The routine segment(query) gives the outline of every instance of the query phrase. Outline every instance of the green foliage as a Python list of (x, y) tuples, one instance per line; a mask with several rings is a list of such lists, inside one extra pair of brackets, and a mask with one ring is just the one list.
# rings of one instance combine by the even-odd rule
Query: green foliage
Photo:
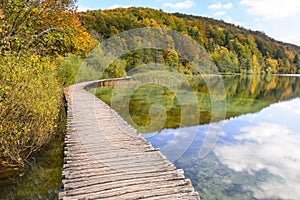
[(109, 63), (108, 59), (104, 56), (103, 51), (99, 45), (93, 49), (93, 50), (86, 58), (82, 63), (80, 67), (76, 76), (75, 82), (89, 81), (96, 80), (102, 78), (115, 78), (124, 76), (126, 74), (125, 67), (126, 69), (126, 64), (124, 60), (117, 60), (112, 63)]
[(100, 78), (104, 78), (102, 79), (109, 78), (117, 78), (122, 77), (126, 75), (125, 66), (126, 68), (126, 61), (118, 59), (107, 67), (104, 72)]
[(73, 54), (70, 54), (66, 57), (62, 58), (62, 59), (60, 62), (58, 73), (58, 77), (61, 85), (65, 86), (64, 87), (72, 85), (76, 83), (76, 76), (78, 75), (78, 71), (82, 63), (82, 58)]
[(0, 136), (0, 165), (17, 165), (21, 166), (31, 153), (36, 151), (48, 140), (56, 125), (57, 116), (59, 111), (61, 90), (56, 77), (56, 68), (54, 64), (50, 62), (48, 58), (43, 58), (37, 55), (27, 55), (27, 57), (15, 58), (17, 57), (2, 57), (0, 61), (1, 68), (0, 75)]
[[(282, 43), (268, 37), (263, 33), (259, 32), (255, 32), (220, 21), (209, 18), (180, 14), (179, 13), (171, 14), (166, 13), (161, 10), (157, 10), (146, 8), (135, 8), (120, 8), (112, 10), (104, 10), (88, 11), (81, 14), (82, 21), (87, 30), (101, 40), (108, 38), (113, 35), (130, 29), (144, 27), (158, 27), (175, 30), (190, 36), (206, 49), (209, 53), (222, 73), (296, 73), (300, 66), (293, 61), (294, 57), (300, 53), (300, 48), (294, 45)], [(175, 67), (183, 73), (189, 74), (193, 73), (189, 68), (189, 63), (181, 62), (180, 54), (178, 58), (170, 51), (169, 53), (163, 52), (163, 60), (157, 59), (153, 62)], [(127, 63), (126, 71), (144, 63), (148, 63), (153, 60), (150, 54), (143, 50), (139, 50), (122, 57)], [(170, 40), (174, 39), (170, 36)], [(154, 52), (160, 52), (156, 50)]]
[(296, 67), (295, 66), (295, 71), (298, 73), (300, 73), (300, 60), (298, 55), (297, 53), (294, 57), (293, 63), (294, 63)]

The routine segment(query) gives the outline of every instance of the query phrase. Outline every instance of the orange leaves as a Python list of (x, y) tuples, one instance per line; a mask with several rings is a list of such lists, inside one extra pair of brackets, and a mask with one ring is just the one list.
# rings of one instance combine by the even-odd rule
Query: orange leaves
[(57, 31), (52, 32), (51, 34), (47, 36), (49, 45), (48, 47), (51, 52), (61, 55), (65, 55), (69, 53), (72, 53), (83, 56), (89, 53), (89, 52), (94, 46), (91, 36), (87, 33), (85, 29), (81, 24), (79, 20), (78, 15), (75, 10), (58, 10), (55, 12), (49, 12), (44, 19), (45, 24), (49, 26), (57, 28)]
[(53, 56), (60, 55), (64, 55), (71, 53), (84, 56), (93, 48), (93, 43), (92, 39), (82, 26), (78, 18), (78, 13), (72, 9), (71, 1), (52, 0), (38, 1), (30, 1), (25, 3), (19, 0), (6, 1), (3, 5), (5, 9), (0, 9), (0, 18), (4, 18), (0, 22), (0, 53), (5, 54), (7, 51), (10, 54), (22, 54), (29, 51), (44, 55), (49, 55)]

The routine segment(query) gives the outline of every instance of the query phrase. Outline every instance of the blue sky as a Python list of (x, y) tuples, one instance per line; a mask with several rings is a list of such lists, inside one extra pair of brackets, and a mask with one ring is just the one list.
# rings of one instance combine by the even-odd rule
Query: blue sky
[(78, 0), (78, 9), (81, 11), (99, 9), (111, 9), (119, 7), (128, 7), (132, 6), (141, 7), (148, 7), (163, 10), (170, 13), (178, 12), (200, 16), (204, 16), (222, 20), (233, 24), (242, 26), (248, 29), (262, 31), (277, 40), (295, 44), (300, 46), (300, 0), (153, 0), (149, 1), (137, 0), (133, 1), (125, 0), (111, 0), (107, 1), (99, 0)]

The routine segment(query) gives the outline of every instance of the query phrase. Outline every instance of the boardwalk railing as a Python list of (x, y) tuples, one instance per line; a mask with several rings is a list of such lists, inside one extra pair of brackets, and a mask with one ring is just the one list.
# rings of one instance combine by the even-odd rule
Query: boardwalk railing
[(67, 132), (65, 138), (65, 163), (63, 169), (63, 191), (59, 195), (59, 199), (67, 200), (108, 199), (122, 200), (145, 199), (166, 199), (170, 200), (177, 199), (200, 199), (199, 194), (195, 192), (190, 180), (185, 178), (183, 170), (176, 169), (173, 164), (166, 159), (158, 149), (154, 149), (151, 144), (137, 134), (136, 130), (128, 125), (116, 112), (103, 102), (84, 89), (94, 86), (105, 85), (102, 81), (94, 81), (73, 85), (66, 89), (65, 94), (67, 98), (68, 105)]

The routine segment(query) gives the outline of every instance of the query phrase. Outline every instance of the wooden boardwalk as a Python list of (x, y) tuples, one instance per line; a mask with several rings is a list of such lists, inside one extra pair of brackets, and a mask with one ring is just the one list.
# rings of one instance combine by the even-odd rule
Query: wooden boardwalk
[(63, 172), (63, 182), (64, 190), (59, 195), (59, 199), (67, 200), (108, 199), (122, 200), (145, 199), (165, 199), (169, 200), (178, 199), (200, 199), (199, 194), (195, 192), (190, 180), (185, 178), (183, 170), (177, 169), (165, 158), (159, 150), (153, 148), (151, 144), (138, 135), (136, 130), (128, 125), (116, 112), (92, 94), (86, 91), (84, 88), (98, 82), (88, 82), (71, 86), (66, 91), (68, 106), (67, 131), (65, 142), (65, 162)]

